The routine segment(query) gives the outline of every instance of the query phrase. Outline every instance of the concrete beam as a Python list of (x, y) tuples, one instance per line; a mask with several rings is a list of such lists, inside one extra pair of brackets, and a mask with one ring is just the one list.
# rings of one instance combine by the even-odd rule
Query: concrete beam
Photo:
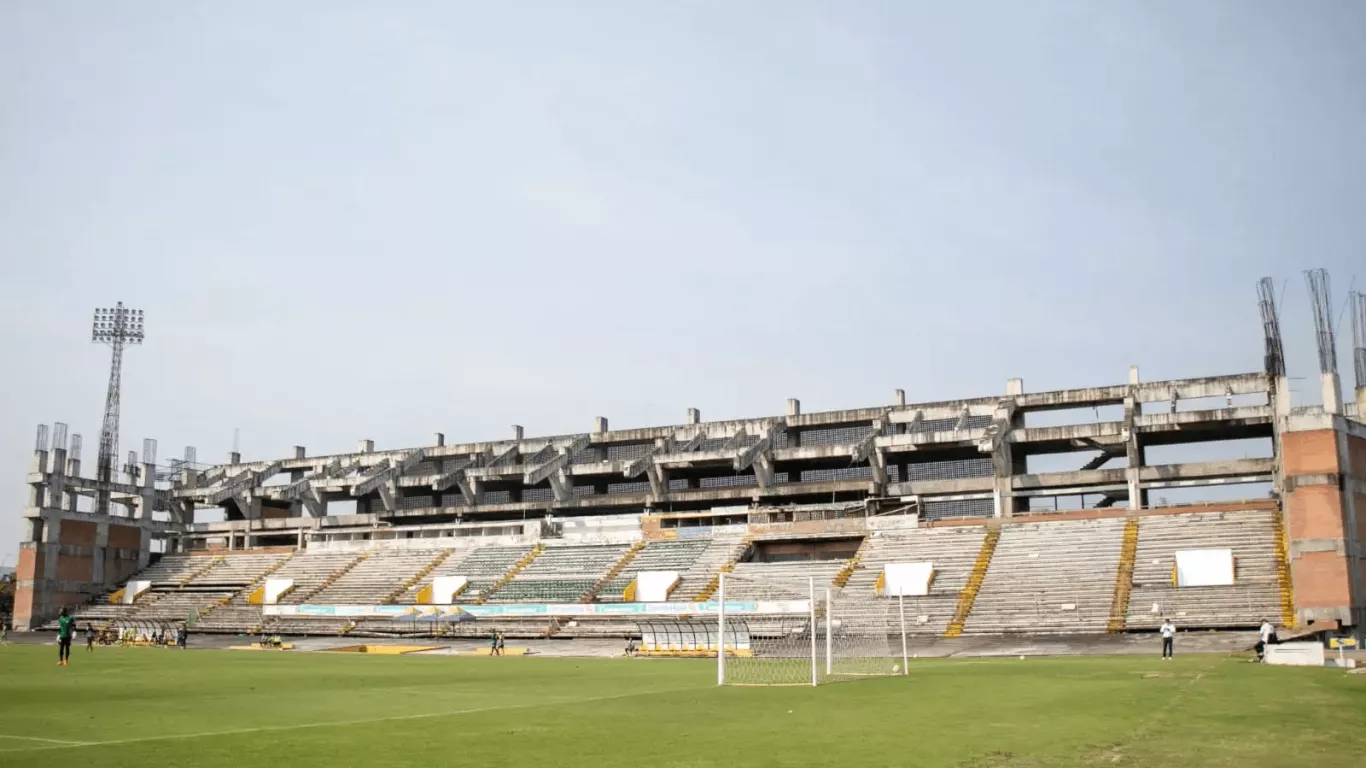
[(212, 505), (217, 505), (231, 499), (252, 491), (279, 472), (281, 463), (277, 461), (269, 464), (264, 468), (260, 470), (247, 469), (225, 482), (216, 489), (210, 489), (207, 495), (207, 502)]

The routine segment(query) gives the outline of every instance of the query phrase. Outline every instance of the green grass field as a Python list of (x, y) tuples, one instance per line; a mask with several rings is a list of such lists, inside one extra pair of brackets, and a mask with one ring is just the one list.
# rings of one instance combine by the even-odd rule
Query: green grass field
[(1188, 656), (1165, 664), (1156, 659), (1126, 657), (912, 662), (912, 675), (807, 688), (716, 688), (714, 665), (700, 661), (519, 658), (494, 659), (139, 649), (76, 650), (69, 668), (57, 668), (53, 647), (0, 646), (0, 765), (163, 766), (530, 766), (978, 766), (1254, 766), (1306, 761), (1350, 765), (1366, 757), (1366, 678), (1334, 671), (1264, 667), (1221, 656)]

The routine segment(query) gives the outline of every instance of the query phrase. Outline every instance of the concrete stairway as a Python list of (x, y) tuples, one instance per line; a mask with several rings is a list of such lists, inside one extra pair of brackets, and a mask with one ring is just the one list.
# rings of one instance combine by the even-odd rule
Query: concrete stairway
[(517, 576), (520, 572), (531, 564), (544, 550), (544, 545), (537, 543), (531, 551), (513, 565), (500, 579), (496, 581), (475, 600), (474, 604), (483, 604), (490, 596)]
[[(1245, 511), (1144, 516), (1141, 520), (1133, 586), (1126, 629), (1155, 629), (1165, 617), (1171, 617), (1179, 628), (1218, 628), (1257, 627), (1262, 620), (1284, 619), (1287, 598), (1294, 600), (1283, 580), (1289, 576), (1281, 567), (1279, 536), (1283, 529), (1274, 510)], [(1226, 548), (1233, 551), (1236, 583), (1222, 586), (1176, 587), (1173, 582), (1176, 550)]]
[(607, 572), (595, 582), (589, 592), (583, 596), (581, 601), (587, 603), (595, 602), (600, 591), (620, 575), (646, 546), (646, 541), (636, 541)]
[(1107, 625), (1107, 632), (1114, 633), (1122, 631), (1125, 627), (1132, 587), (1134, 566), (1137, 551), (1139, 528), (1139, 521), (1137, 517), (1131, 517), (1126, 520), (1122, 541), (1121, 552), (1115, 582), (1114, 595)]
[(991, 564), (993, 555), (1001, 534), (999, 527), (988, 530), (969, 578), (961, 593), (954, 615), (945, 633), (945, 637), (960, 637)]
[[(1279, 509), (1276, 513), (1276, 564), (1278, 580), (1278, 588), (1281, 604), (1281, 625), (1290, 629), (1297, 628), (1298, 622), (1295, 607), (1295, 603), (1284, 514)], [(1365, 510), (1359, 514), (1366, 514)]]
[(422, 581), (427, 575), (447, 561), (456, 550), (450, 549), (441, 551), (421, 569), (406, 580), (397, 588), (384, 597), (382, 602), (386, 604), (393, 603)]
[(972, 635), (1009, 633), (1044, 634), (1105, 633), (1113, 604), (1126, 520), (1122, 517), (1087, 520), (1034, 522), (1003, 525), (989, 567), (963, 624), (962, 634)]

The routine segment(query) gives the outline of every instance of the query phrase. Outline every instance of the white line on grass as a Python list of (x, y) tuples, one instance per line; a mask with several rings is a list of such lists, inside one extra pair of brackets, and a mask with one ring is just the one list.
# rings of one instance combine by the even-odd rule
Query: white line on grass
[(9, 749), (0, 748), (0, 753), (37, 751), (119, 745), (148, 742), (240, 735), (258, 733), (371, 724), (375, 723), (438, 718), (494, 711), (568, 705), (677, 692), (706, 690), (706, 687), (687, 687), (601, 696), (561, 701), (544, 701), (510, 705), (459, 709), (437, 712), (311, 723), (275, 725), (180, 734), (165, 734), (141, 737), (87, 742), (60, 742), (49, 745)]
[[(85, 746), (87, 742), (64, 740), (5, 734), (0, 734), (0, 739), (9, 739), (42, 742), (62, 746)], [(9, 750), (0, 750), (1, 751), (11, 751)], [(22, 750), (13, 750), (17, 752)]]

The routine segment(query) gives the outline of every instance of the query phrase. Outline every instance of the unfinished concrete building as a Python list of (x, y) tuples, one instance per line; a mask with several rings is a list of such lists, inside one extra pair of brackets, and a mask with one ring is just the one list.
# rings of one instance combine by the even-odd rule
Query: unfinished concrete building
[[(805, 413), (793, 398), (782, 415), (708, 423), (692, 408), (681, 424), (613, 430), (603, 417), (581, 434), (529, 437), (518, 426), (504, 439), (449, 444), (440, 433), (428, 445), (381, 449), (363, 439), (355, 452), (312, 457), (300, 446), (290, 455), (199, 467), (188, 461), (158, 468), (152, 442), (108, 484), (85, 476), (63, 428), (38, 431), (19, 562), (15, 624), (40, 627), (63, 606), (77, 606), (89, 618), (188, 617), (206, 631), (361, 632), (391, 605), (528, 603), (543, 606), (619, 602), (634, 595), (632, 576), (658, 562), (680, 575), (666, 600), (707, 600), (721, 570), (801, 561), (837, 589), (877, 590), (879, 564), (900, 557), (932, 558), (940, 564), (917, 615), (923, 631), (941, 633), (1124, 631), (1152, 626), (1159, 611), (1179, 610), (1185, 625), (1253, 626), (1269, 611), (1278, 623), (1334, 628), (1366, 623), (1362, 545), (1366, 535), (1366, 374), (1359, 370), (1354, 402), (1344, 402), (1335, 368), (1322, 371), (1323, 406), (1291, 407), (1277, 329), (1262, 372), (1147, 383), (1131, 368), (1127, 381), (1107, 386), (1032, 393), (1012, 378), (1000, 394), (944, 402), (908, 403), (900, 390), (888, 403), (852, 410)], [(1230, 546), (1243, 591), (1181, 593), (1166, 582), (1174, 551)], [(442, 576), (459, 574), (462, 592), (434, 600), (431, 591)], [(112, 514), (93, 514), (79, 500), (108, 492)], [(541, 635), (591, 632), (592, 622), (576, 622), (573, 632), (556, 623), (533, 630)], [(219, 522), (193, 522), (206, 507), (222, 513)], [(281, 593), (264, 594), (272, 578), (291, 582)]]

